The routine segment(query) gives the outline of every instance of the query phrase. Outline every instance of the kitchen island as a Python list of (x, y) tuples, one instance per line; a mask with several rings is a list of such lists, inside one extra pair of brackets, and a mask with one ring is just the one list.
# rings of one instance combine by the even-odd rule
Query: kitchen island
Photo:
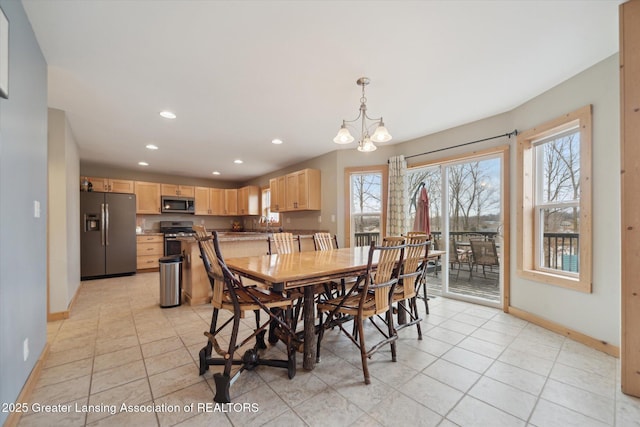
[[(194, 305), (209, 303), (211, 299), (211, 287), (201, 258), (198, 244), (194, 237), (179, 237), (178, 239), (181, 243), (181, 250), (183, 257), (183, 292), (185, 304)], [(219, 242), (222, 253), (225, 258), (262, 255), (269, 254), (269, 245), (268, 240), (272, 233), (256, 232), (218, 232)], [(300, 236), (301, 247), (302, 251), (314, 250), (313, 237), (314, 230), (301, 230), (299, 231), (291, 231), (294, 236)]]

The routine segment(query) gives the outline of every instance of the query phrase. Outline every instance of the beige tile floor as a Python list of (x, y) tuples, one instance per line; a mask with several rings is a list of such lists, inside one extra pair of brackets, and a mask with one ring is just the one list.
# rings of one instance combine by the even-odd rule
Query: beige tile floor
[[(448, 426), (640, 426), (640, 400), (620, 393), (618, 360), (494, 309), (442, 298), (430, 300), (431, 313), (423, 322), (424, 340), (417, 341), (415, 328), (402, 330), (398, 346), (398, 363), (391, 363), (388, 350), (377, 352), (370, 363), (372, 384), (364, 386), (358, 350), (336, 330), (326, 332), (321, 363), (311, 372), (304, 371), (298, 357), (298, 372), (294, 380), (288, 380), (284, 369), (262, 367), (243, 373), (231, 388), (234, 407), (228, 412), (199, 410), (197, 406), (213, 402), (211, 371), (199, 377), (196, 354), (203, 345), (211, 314), (210, 306), (158, 308), (158, 274), (149, 273), (128, 277), (83, 282), (70, 319), (48, 324), (50, 352), (30, 402), (30, 408), (45, 404), (71, 408), (71, 413), (50, 413), (44, 405), (41, 412), (21, 417), (20, 426), (148, 426), (260, 426), (399, 426), (403, 425)], [(281, 343), (267, 352), (282, 355)], [(83, 405), (102, 411), (82, 412)], [(154, 404), (159, 411), (144, 411)], [(122, 404), (132, 409), (123, 412)]]

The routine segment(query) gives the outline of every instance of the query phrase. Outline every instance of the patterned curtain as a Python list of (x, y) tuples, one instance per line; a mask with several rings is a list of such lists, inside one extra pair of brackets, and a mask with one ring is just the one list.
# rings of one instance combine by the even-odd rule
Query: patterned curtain
[(389, 158), (389, 186), (387, 232), (387, 236), (398, 236), (407, 232), (408, 202), (406, 179), (406, 173), (407, 165), (403, 155)]

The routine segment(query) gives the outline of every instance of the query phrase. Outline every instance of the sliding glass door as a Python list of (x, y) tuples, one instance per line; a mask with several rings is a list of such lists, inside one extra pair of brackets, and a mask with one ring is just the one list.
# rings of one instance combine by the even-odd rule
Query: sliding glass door
[(431, 230), (434, 240), (434, 249), (444, 251), (440, 259), (432, 260), (428, 273), (429, 290), (433, 293), (439, 293), (445, 296), (469, 300), (499, 307), (502, 300), (503, 286), (503, 242), (504, 220), (503, 155), (499, 153), (480, 157), (468, 157), (462, 160), (409, 169), (410, 214), (414, 216), (418, 190), (424, 186), (428, 193)]

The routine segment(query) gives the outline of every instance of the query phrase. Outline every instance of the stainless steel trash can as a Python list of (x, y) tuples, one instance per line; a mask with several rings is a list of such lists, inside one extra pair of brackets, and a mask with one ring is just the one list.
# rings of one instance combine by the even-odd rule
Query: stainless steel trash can
[(182, 257), (179, 255), (172, 255), (170, 256), (166, 256), (159, 259), (160, 283), (160, 307), (164, 308), (175, 307), (181, 305), (182, 279)]

